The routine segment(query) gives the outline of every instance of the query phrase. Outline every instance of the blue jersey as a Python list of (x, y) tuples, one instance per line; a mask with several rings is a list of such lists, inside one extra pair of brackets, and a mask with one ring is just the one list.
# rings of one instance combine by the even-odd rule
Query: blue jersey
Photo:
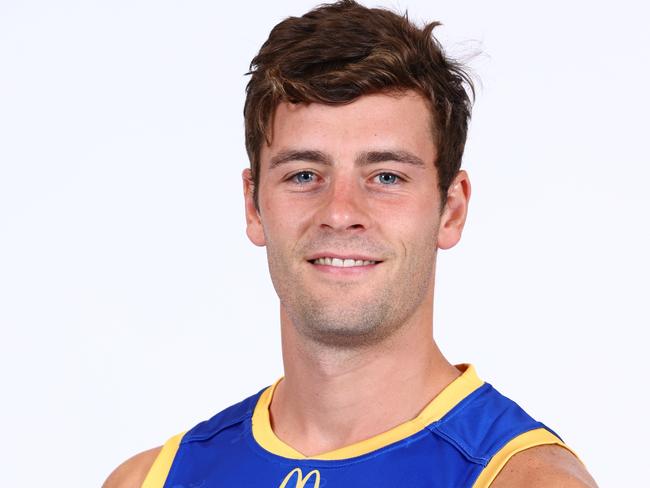
[(472, 366), (461, 365), (462, 374), (434, 398), (416, 418), (377, 436), (318, 456), (306, 457), (277, 438), (271, 428), (269, 408), (275, 385), (269, 387), (171, 439), (164, 445), (143, 484), (143, 488), (214, 488), (218, 487), (257, 488), (331, 488), (363, 487), (456, 488), (489, 486), (508, 460), (516, 453), (537, 445), (556, 444), (566, 447), (561, 439), (552, 431), (526, 414), (516, 403), (497, 392), (491, 385), (480, 380)]

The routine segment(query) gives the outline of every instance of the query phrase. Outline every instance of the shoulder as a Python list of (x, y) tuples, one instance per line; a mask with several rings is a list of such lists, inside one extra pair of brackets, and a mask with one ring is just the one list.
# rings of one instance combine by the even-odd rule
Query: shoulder
[(220, 432), (251, 417), (257, 400), (266, 388), (256, 394), (242, 401), (223, 410), (211, 418), (198, 424), (188, 431), (176, 435), (168, 440), (164, 445), (137, 454), (120, 465), (114, 470), (103, 484), (101, 488), (140, 488), (157, 459), (155, 471), (166, 472), (170, 467), (182, 442), (192, 443), (212, 439)]
[(171, 465), (182, 442), (192, 443), (212, 439), (220, 432), (252, 416), (252, 412), (258, 398), (266, 389), (258, 393), (242, 401), (223, 410), (211, 418), (198, 424), (188, 431), (176, 435), (168, 440), (164, 445), (137, 454), (120, 465), (114, 470), (103, 484), (101, 488), (140, 488), (156, 461), (155, 473), (162, 472), (166, 474)]
[(597, 484), (587, 471), (583, 464), (570, 451), (559, 445), (543, 445), (527, 449), (516, 454), (510, 459), (490, 486), (492, 488), (550, 488), (554, 487), (575, 488), (597, 488)]
[(102, 486), (102, 488), (139, 488), (142, 484), (150, 469), (161, 450), (163, 447), (158, 447), (142, 452), (130, 458), (116, 468), (107, 479)]

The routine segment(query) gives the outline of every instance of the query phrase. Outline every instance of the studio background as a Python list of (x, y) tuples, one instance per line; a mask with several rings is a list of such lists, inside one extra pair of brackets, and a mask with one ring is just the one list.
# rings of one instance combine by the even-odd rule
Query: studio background
[[(101, 1), (0, 1), (0, 356), (2, 432), (0, 486), (98, 487), (114, 467), (131, 455), (159, 444), (276, 380), (282, 373), (277, 299), (268, 276), (264, 251), (245, 238), (241, 172), (248, 164), (243, 141), (243, 100), (249, 62), (276, 23), (290, 15), (302, 15), (317, 2)], [(442, 20), (436, 33), (453, 56), (467, 60), (480, 80), (464, 163), (473, 185), (469, 219), (461, 244), (439, 254), (434, 327), (438, 342), (452, 363), (474, 362), (480, 375), (559, 433), (579, 453), (601, 486), (637, 486), (645, 476), (646, 439), (650, 436), (647, 394), (649, 237), (648, 154), (649, 73), (647, 7), (640, 2), (405, 1), (376, 3), (404, 11), (415, 21)]]

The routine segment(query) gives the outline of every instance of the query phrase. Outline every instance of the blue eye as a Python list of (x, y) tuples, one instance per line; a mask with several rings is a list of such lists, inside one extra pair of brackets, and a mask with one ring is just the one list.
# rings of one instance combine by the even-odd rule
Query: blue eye
[(309, 171), (300, 171), (291, 177), (292, 181), (298, 184), (303, 184), (310, 183), (314, 181), (315, 175), (313, 172)]
[(400, 177), (394, 174), (390, 173), (381, 173), (376, 176), (377, 177), (380, 184), (385, 185), (393, 185), (397, 183), (400, 178)]

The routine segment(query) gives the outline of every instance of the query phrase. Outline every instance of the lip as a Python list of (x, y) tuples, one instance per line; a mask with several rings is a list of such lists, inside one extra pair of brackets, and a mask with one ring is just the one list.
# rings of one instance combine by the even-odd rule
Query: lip
[[(369, 255), (353, 253), (345, 254), (338, 252), (323, 251), (315, 253), (308, 257), (307, 261), (313, 269), (324, 276), (329, 276), (336, 279), (341, 279), (360, 278), (373, 272), (383, 261)], [(365, 265), (344, 267), (321, 264), (313, 262), (320, 258), (337, 258), (342, 260), (349, 259), (353, 259), (356, 261), (372, 261), (375, 263)]]
[(375, 261), (378, 263), (383, 260), (373, 257), (367, 255), (351, 253), (352, 254), (345, 254), (334, 252), (330, 252), (326, 251), (322, 252), (315, 253), (307, 257), (306, 260), (312, 262), (316, 259), (330, 257), (328, 258), (348, 259), (368, 261)]
[(362, 266), (340, 267), (336, 266), (317, 264), (313, 262), (308, 262), (316, 271), (332, 277), (336, 277), (340, 278), (347, 277), (347, 278), (364, 276), (373, 271), (383, 263), (380, 261), (376, 262), (377, 263)]

